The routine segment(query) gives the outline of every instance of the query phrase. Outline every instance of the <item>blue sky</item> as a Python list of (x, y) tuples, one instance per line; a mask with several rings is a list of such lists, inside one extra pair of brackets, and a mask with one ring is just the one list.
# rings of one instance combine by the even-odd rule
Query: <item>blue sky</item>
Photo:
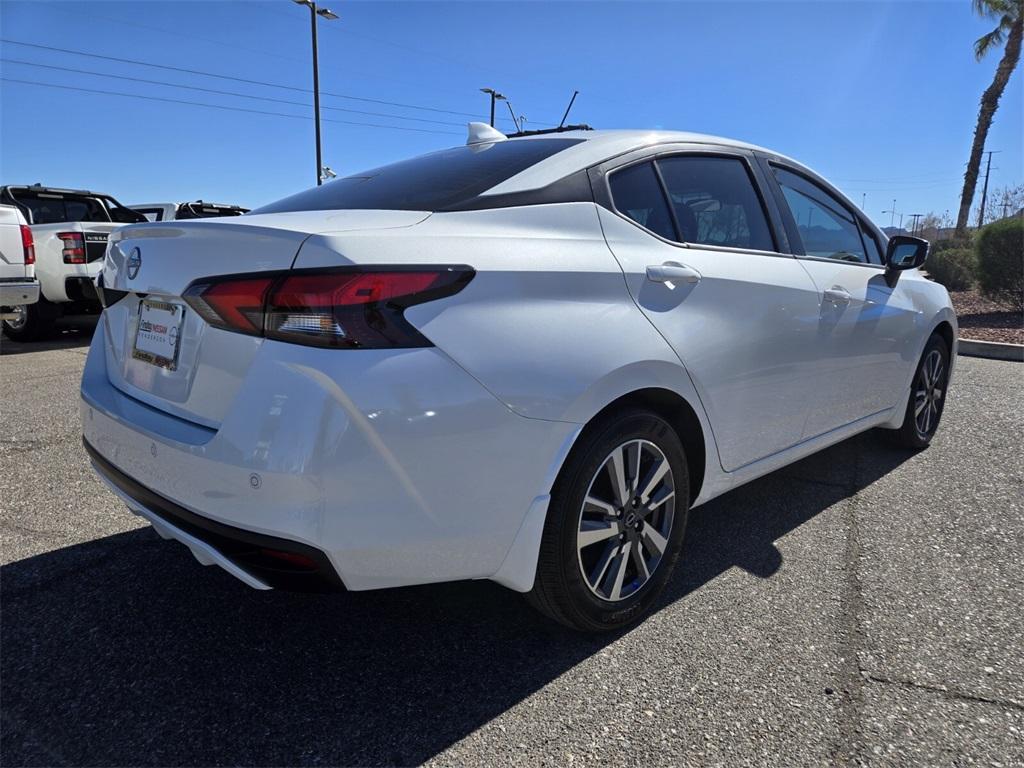
[[(573, 89), (581, 91), (570, 118), (602, 128), (660, 127), (718, 134), (762, 144), (806, 162), (842, 188), (878, 222), (888, 226), (893, 198), (904, 213), (955, 211), (981, 93), (993, 75), (997, 56), (975, 63), (971, 43), (993, 25), (972, 15), (969, 0), (941, 2), (403, 3), (335, 1), (327, 3), (342, 19), (320, 23), (321, 88), (324, 119), (395, 126), (413, 131), (324, 121), (324, 161), (341, 175), (463, 141), (469, 114), (487, 115), (486, 97), (477, 89), (491, 85), (506, 94), (529, 128), (558, 122)], [(111, 193), (126, 203), (200, 198), (256, 206), (312, 185), (314, 165), (309, 93), (3, 43), (0, 90), (0, 182), (85, 187)], [(287, 0), (232, 2), (60, 2), (5, 0), (0, 5), (0, 36), (6, 39), (305, 89), (311, 88), (308, 10)], [(1024, 72), (1016, 72), (1004, 97), (987, 147), (997, 150), (992, 186), (1024, 181)], [(13, 80), (220, 105), (245, 112), (31, 85)], [(85, 71), (257, 96), (263, 100), (99, 76)]]

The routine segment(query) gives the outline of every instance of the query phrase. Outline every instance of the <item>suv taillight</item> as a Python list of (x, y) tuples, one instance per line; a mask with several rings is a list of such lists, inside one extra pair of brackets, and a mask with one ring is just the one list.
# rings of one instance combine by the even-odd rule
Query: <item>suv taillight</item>
[(403, 317), (407, 307), (459, 293), (473, 277), (474, 271), (467, 266), (419, 267), (349, 268), (235, 276), (205, 280), (192, 284), (182, 295), (189, 305), (211, 325), (228, 330), (306, 345), (350, 349), (426, 347), (432, 344)]
[(30, 227), (26, 225), (20, 225), (21, 237), (23, 248), (23, 260), (25, 265), (31, 265), (35, 263), (35, 252), (33, 236)]
[(84, 235), (80, 232), (61, 232), (56, 235), (63, 243), (62, 255), (64, 263), (71, 264), (82, 264), (86, 263), (86, 257)]

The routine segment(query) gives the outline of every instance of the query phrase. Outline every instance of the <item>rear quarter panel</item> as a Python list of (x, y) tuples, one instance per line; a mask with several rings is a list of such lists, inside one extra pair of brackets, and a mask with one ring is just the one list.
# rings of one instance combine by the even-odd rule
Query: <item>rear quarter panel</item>
[(698, 397), (677, 356), (630, 299), (623, 274), (605, 242), (594, 203), (560, 204), (436, 214), (417, 226), (384, 235), (354, 233), (313, 235), (301, 248), (295, 267), (319, 267), (347, 264), (468, 264), (477, 274), (465, 289), (451, 298), (409, 308), (405, 316), (459, 366), (466, 370), (511, 410), (524, 417), (584, 424), (611, 401), (639, 389), (659, 386), (681, 395), (692, 405), (702, 423), (708, 456), (718, 455)]

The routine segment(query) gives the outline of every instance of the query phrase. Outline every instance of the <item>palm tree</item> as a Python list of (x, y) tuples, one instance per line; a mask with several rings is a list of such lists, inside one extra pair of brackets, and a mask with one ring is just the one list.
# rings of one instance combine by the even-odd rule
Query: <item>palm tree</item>
[(969, 215), (975, 192), (982, 157), (988, 133), (1001, 97), (1010, 78), (1019, 61), (1024, 30), (1024, 0), (971, 0), (975, 13), (988, 18), (998, 18), (998, 24), (994, 29), (977, 40), (974, 47), (976, 59), (980, 61), (986, 54), (1002, 45), (1005, 39), (1005, 48), (992, 82), (982, 95), (969, 163), (966, 172), (955, 233), (959, 236), (965, 235)]

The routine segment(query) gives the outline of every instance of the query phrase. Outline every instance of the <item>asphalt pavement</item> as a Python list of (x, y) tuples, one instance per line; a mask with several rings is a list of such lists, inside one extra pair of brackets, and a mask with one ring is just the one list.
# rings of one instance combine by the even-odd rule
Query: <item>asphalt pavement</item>
[(87, 325), (38, 346), (0, 340), (0, 727), (2, 765), (509, 765), (1024, 765), (1024, 364), (961, 357), (938, 436), (930, 449), (916, 455), (890, 446), (878, 433), (864, 434), (738, 490), (692, 512), (682, 564), (655, 614), (628, 632), (596, 638), (574, 634), (536, 615), (518, 595), (486, 582), (321, 596), (252, 591), (215, 567), (203, 568), (181, 545), (161, 540), (95, 479), (80, 443), (77, 387), (90, 332)]

